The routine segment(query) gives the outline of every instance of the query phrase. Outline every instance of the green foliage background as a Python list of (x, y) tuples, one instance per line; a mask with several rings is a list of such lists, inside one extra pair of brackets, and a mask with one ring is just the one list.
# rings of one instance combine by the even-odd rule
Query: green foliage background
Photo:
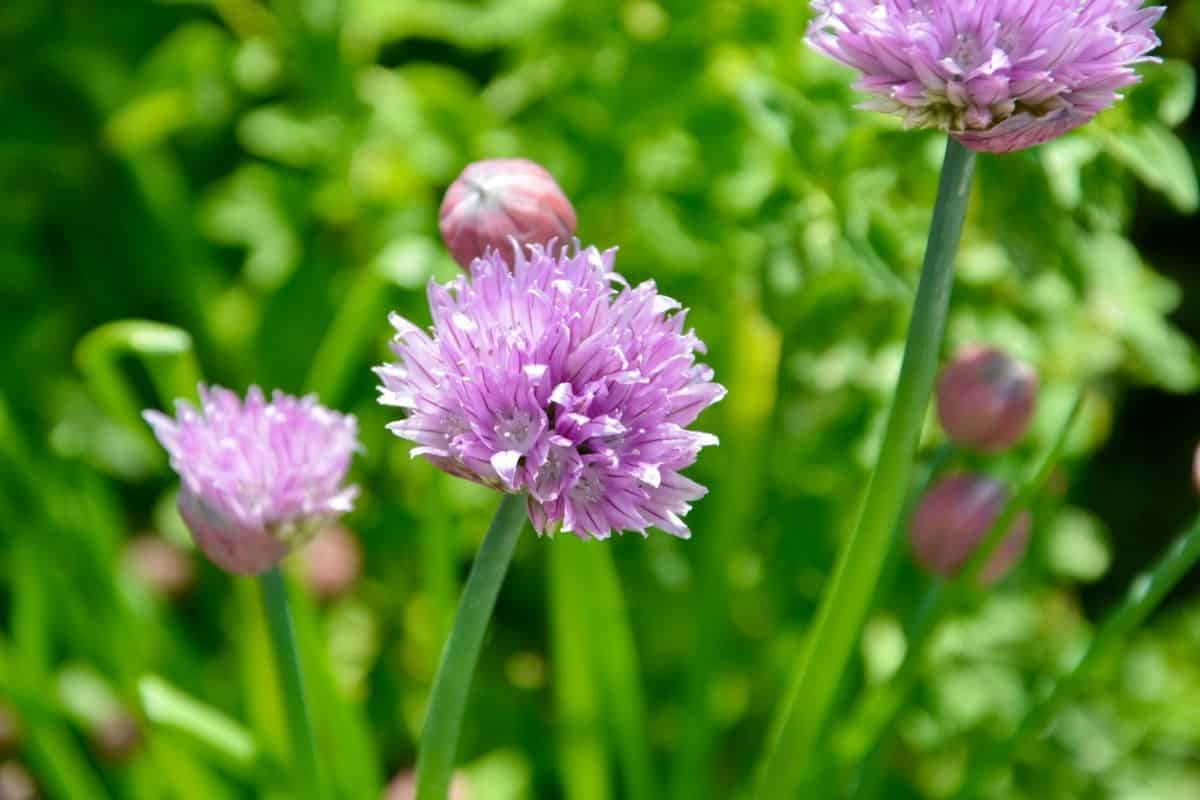
[[(847, 73), (803, 48), (804, 3), (701, 0), (278, 0), (126, 0), (5, 0), (0, 11), (0, 341), (0, 695), (25, 723), (19, 753), (49, 798), (286, 797), (283, 725), (254, 588), (201, 563), (199, 586), (177, 604), (155, 598), (122, 564), (124, 542), (145, 529), (187, 542), (173, 508), (174, 480), (135, 411), (189, 391), (196, 366), (213, 382), (317, 391), (325, 403), (359, 414), (366, 451), (354, 469), (365, 495), (348, 522), (366, 550), (365, 575), (349, 596), (319, 607), (298, 579), (293, 587), (326, 756), (338, 798), (376, 797), (385, 778), (412, 765), (423, 704), (462, 579), (496, 498), (439, 474), (386, 434), (368, 366), (387, 358), (387, 309), (425, 320), (424, 283), (456, 272), (435, 235), (440, 193), (468, 160), (517, 153), (545, 163), (576, 203), (583, 242), (620, 246), (619, 270), (683, 300), (730, 397), (700, 421), (723, 438), (693, 471), (712, 491), (692, 514), (693, 541), (628, 536), (608, 544), (621, 582), (617, 592), (582, 545), (525, 537), (503, 593), (475, 686), (462, 748), (476, 798), (732, 797), (744, 785), (838, 542), (854, 514), (896, 370), (935, 187), (942, 140), (854, 109)], [(1192, 114), (1200, 17), (1190, 2), (1174, 2), (1163, 26), (1166, 58), (1123, 103), (1080, 132), (1028, 153), (981, 159), (946, 344), (997, 341), (1038, 366), (1045, 384), (1033, 433), (1014, 455), (971, 464), (1011, 479), (1053, 435), (1080, 383), (1095, 385), (1054, 492), (1036, 507), (1035, 548), (1019, 572), (942, 630), (918, 691), (872, 764), (882, 798), (941, 797), (954, 790), (969, 759), (1009, 733), (1026, 706), (1073, 657), (1122, 584), (1191, 513), (1188, 458), (1200, 424), (1181, 418), (1200, 379), (1196, 346), (1180, 329), (1200, 330), (1200, 287), (1194, 277), (1198, 128)], [(998, 797), (1191, 799), (1200, 793), (1200, 608), (1184, 599), (1156, 618), (1010, 774)], [(926, 584), (899, 550), (848, 689), (885, 680), (904, 644), (901, 629)], [(89, 745), (89, 731), (114, 703), (140, 718), (145, 741), (128, 762), (104, 764)], [(838, 754), (854, 723), (838, 723), (815, 797), (840, 797), (862, 776)], [(79, 344), (96, 325), (129, 317), (161, 321), (188, 332), (195, 352), (169, 328), (115, 328)], [(612, 620), (623, 593), (634, 641)], [(645, 699), (627, 701), (638, 674)], [(927, 453), (942, 436), (930, 422)], [(217, 727), (198, 734), (198, 713)]]

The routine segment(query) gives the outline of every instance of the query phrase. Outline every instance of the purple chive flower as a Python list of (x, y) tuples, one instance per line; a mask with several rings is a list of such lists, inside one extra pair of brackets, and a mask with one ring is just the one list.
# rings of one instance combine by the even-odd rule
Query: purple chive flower
[(494, 249), (471, 264), (469, 273), (444, 286), (431, 282), (428, 293), (434, 324), (431, 336), (396, 314), (390, 319), (397, 332), (392, 346), (400, 361), (376, 369), (382, 380), (380, 403), (404, 409), (406, 417), (389, 425), (392, 432), (419, 445), (411, 450), (447, 472), (508, 492), (527, 492), (530, 517), (539, 533), (560, 529), (587, 538), (607, 539), (614, 530), (644, 530), (653, 526), (685, 539), (691, 533), (681, 518), (707, 490), (680, 474), (716, 436), (686, 429), (703, 410), (725, 396), (708, 366), (696, 363), (695, 354), (705, 352), (703, 342), (684, 328), (685, 314), (677, 301), (659, 294), (651, 280), (632, 288), (613, 269), (615, 250), (569, 249), (529, 245), (527, 254), (516, 246), (511, 265)]
[(182, 478), (178, 507), (199, 548), (219, 567), (238, 574), (257, 574), (271, 568), (291, 549), (352, 508), (359, 488), (342, 486), (353, 454), (358, 448), (356, 419), (323, 408), (312, 395), (299, 399), (276, 391), (269, 404), (258, 387), (251, 387), (244, 402), (228, 389), (200, 386), (201, 410), (184, 401), (177, 401), (175, 420), (157, 411), (146, 411), (143, 415), (170, 456), (171, 465)]
[(806, 39), (813, 47), (863, 74), (855, 87), (874, 96), (860, 107), (901, 116), (909, 128), (935, 128), (946, 131), (966, 146), (977, 151), (1010, 152), (1046, 142), (1080, 126), (1119, 99), (1118, 90), (1140, 80), (1131, 65), (1156, 59), (1146, 56), (1161, 43), (1152, 28), (1166, 10), (1161, 7), (1141, 7), (1141, 0), (812, 0), (816, 15)]

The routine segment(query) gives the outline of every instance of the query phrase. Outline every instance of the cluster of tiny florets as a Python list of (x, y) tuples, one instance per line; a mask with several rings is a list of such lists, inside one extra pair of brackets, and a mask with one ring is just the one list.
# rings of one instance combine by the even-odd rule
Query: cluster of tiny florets
[(816, 16), (807, 35), (810, 45), (863, 74), (856, 87), (874, 96), (861, 107), (901, 116), (909, 127), (942, 129), (975, 150), (1004, 152), (1022, 149), (1053, 139), (1087, 122), (1118, 99), (1118, 91), (1140, 79), (1132, 66), (1145, 60), (1160, 43), (1153, 29), (1165, 9), (1141, 6), (1141, 0), (812, 0)]
[(515, 247), (510, 259), (493, 249), (470, 265), (470, 273), (444, 285), (432, 282), (428, 291), (434, 328), (429, 333), (395, 314), (393, 349), (400, 361), (378, 367), (382, 403), (404, 409), (405, 416), (388, 427), (397, 435), (418, 445), (411, 451), (450, 473), (507, 491), (528, 493), (530, 518), (539, 532), (561, 529), (585, 537), (606, 538), (614, 531), (656, 527), (681, 537), (691, 535), (682, 518), (706, 489), (680, 474), (715, 437), (686, 429), (702, 411), (725, 395), (708, 367), (695, 361), (704, 344), (684, 328), (685, 314), (677, 301), (659, 294), (653, 281), (631, 287), (613, 269), (615, 251), (532, 245), (525, 251)]
[(343, 485), (353, 454), (358, 448), (356, 419), (322, 407), (314, 396), (297, 398), (276, 391), (268, 403), (259, 387), (251, 387), (244, 401), (225, 388), (200, 386), (200, 409), (185, 401), (177, 401), (175, 419), (153, 410), (144, 413), (181, 479), (179, 509), (202, 550), (226, 570), (252, 574), (269, 568), (292, 547), (352, 508), (358, 487)]

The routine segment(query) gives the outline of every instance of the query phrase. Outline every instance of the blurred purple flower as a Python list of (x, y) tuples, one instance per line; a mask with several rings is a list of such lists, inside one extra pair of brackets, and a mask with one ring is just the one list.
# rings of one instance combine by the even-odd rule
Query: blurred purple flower
[(678, 473), (695, 462), (700, 448), (718, 443), (715, 436), (686, 429), (704, 409), (725, 396), (708, 366), (696, 363), (695, 354), (705, 352), (702, 341), (684, 328), (685, 314), (677, 301), (659, 294), (651, 280), (632, 288), (612, 270), (616, 252), (564, 247), (556, 257), (551, 246), (530, 245), (527, 254), (515, 247), (511, 266), (496, 250), (471, 264), (469, 277), (459, 277), (446, 286), (431, 282), (428, 293), (434, 323), (432, 337), (396, 314), (390, 319), (397, 332), (392, 346), (400, 361), (376, 369), (382, 380), (380, 403), (405, 409), (405, 417), (388, 426), (395, 434), (418, 444), (413, 450), (447, 472), (505, 491), (529, 493), (529, 515), (539, 533), (560, 528), (584, 538), (606, 539), (614, 529), (642, 531), (651, 525), (686, 539), (691, 533), (681, 518), (707, 490)]
[(937, 416), (949, 438), (956, 443), (986, 453), (1002, 452), (1017, 443), (1026, 433), (1034, 414), (1039, 386), (1038, 375), (1031, 366), (1010, 356), (1000, 349), (985, 345), (970, 345), (960, 349), (942, 371), (937, 384), (936, 402)]
[[(942, 477), (924, 494), (913, 515), (910, 526), (910, 540), (915, 560), (925, 569), (944, 578), (954, 578), (964, 567), (998, 519), (1008, 499), (1008, 491), (1002, 483), (987, 476), (962, 473)], [(1029, 513), (1023, 510), (1013, 520), (1002, 542), (989, 558), (980, 575), (983, 584), (992, 584), (1004, 576), (1023, 556), (1028, 545), (1032, 521)]]
[(552, 240), (566, 241), (575, 234), (577, 220), (573, 207), (551, 174), (537, 163), (521, 158), (506, 158), (480, 161), (469, 164), (447, 190), (439, 212), (439, 230), (455, 261), (464, 268), (468, 268), (473, 260), (483, 256), (487, 247), (496, 247), (514, 238), (521, 245), (544, 244)]
[(1141, 0), (812, 0), (816, 15), (806, 39), (815, 48), (862, 73), (856, 87), (875, 96), (860, 107), (899, 115), (910, 128), (936, 128), (948, 132), (966, 146), (977, 151), (1010, 152), (1046, 142), (1080, 126), (1119, 99), (1118, 90), (1140, 80), (1131, 65), (1156, 59), (1146, 56), (1161, 43), (1152, 28), (1166, 10), (1161, 7), (1141, 8)]
[(170, 456), (171, 465), (180, 476), (179, 510), (201, 550), (217, 565), (236, 574), (258, 574), (274, 566), (294, 544), (302, 542), (352, 507), (358, 487), (342, 487), (353, 453), (358, 449), (356, 419), (323, 408), (312, 395), (299, 399), (276, 391), (269, 404), (258, 387), (251, 387), (244, 402), (229, 389), (200, 387), (201, 410), (184, 401), (176, 401), (176, 420), (154, 410), (143, 415)]

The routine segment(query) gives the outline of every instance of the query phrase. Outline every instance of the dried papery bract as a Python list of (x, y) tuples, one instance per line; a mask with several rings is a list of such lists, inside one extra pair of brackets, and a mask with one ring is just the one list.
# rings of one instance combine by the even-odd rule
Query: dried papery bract
[[(1000, 482), (985, 476), (962, 473), (948, 476), (935, 483), (923, 496), (911, 520), (910, 537), (914, 558), (924, 569), (945, 579), (951, 579), (957, 576), (998, 519), (1008, 498), (1008, 491)], [(981, 572), (981, 581), (989, 584), (998, 581), (1021, 559), (1028, 545), (1031, 523), (1029, 512), (1021, 512), (1012, 523), (999, 547), (991, 556)]]
[(1140, 0), (879, 0), (813, 0), (815, 16), (806, 39), (813, 47), (862, 73), (856, 87), (871, 96), (860, 107), (901, 116), (907, 127), (941, 129), (976, 151), (1011, 152), (1046, 142), (1081, 126), (1119, 99), (1119, 90), (1140, 80), (1135, 68), (1161, 43), (1152, 28), (1165, 11), (1163, 7), (1142, 7)]
[(1001, 452), (1015, 445), (1026, 433), (1034, 413), (1038, 389), (1038, 378), (1033, 368), (995, 347), (972, 345), (961, 349), (941, 373), (937, 387), (937, 412), (939, 420), (948, 437), (956, 444), (985, 453)]
[(144, 415), (170, 456), (171, 465), (182, 478), (178, 507), (199, 548), (218, 566), (236, 574), (261, 574), (277, 564), (293, 548), (352, 508), (359, 489), (343, 485), (353, 454), (358, 448), (356, 420), (321, 407), (314, 396), (296, 398), (276, 391), (269, 403), (257, 386), (250, 389), (244, 402), (228, 389), (200, 387), (201, 408), (178, 401), (175, 420), (154, 410)]
[(505, 158), (474, 162), (467, 166), (445, 193), (439, 215), (439, 230), (455, 261), (465, 269), (489, 249), (509, 249), (511, 241), (521, 246), (534, 244), (545, 245), (554, 240), (567, 241), (576, 234), (576, 214), (570, 202), (551, 174), (535, 162), (520, 158)]

